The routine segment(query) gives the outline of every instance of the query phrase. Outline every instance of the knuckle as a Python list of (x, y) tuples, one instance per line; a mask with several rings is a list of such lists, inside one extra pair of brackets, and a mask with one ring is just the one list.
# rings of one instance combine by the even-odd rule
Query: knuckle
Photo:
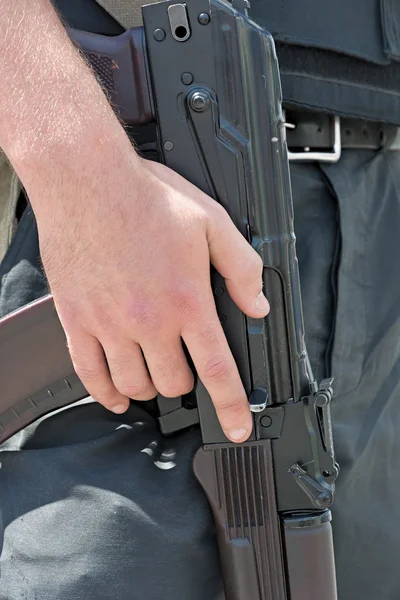
[(227, 381), (230, 377), (232, 373), (232, 369), (229, 363), (226, 359), (222, 358), (213, 358), (206, 362), (204, 369), (204, 376), (207, 380), (212, 381), (216, 381), (223, 382)]
[(89, 385), (87, 390), (93, 398), (107, 408), (113, 406), (118, 400), (119, 395), (117, 391), (112, 384), (104, 383), (100, 383), (92, 387)]
[(254, 250), (253, 255), (254, 265), (254, 269), (258, 271), (260, 273), (262, 273), (264, 264), (263, 261), (262, 257), (256, 252)]
[(180, 381), (172, 381), (164, 382), (159, 385), (159, 392), (164, 396), (168, 398), (174, 398), (188, 393), (193, 389), (193, 384), (183, 380)]
[(113, 311), (108, 310), (104, 308), (97, 307), (94, 315), (96, 322), (96, 329), (98, 329), (102, 332), (111, 333), (116, 329), (116, 323), (112, 315)]
[(92, 367), (88, 367), (85, 365), (74, 365), (74, 367), (77, 375), (84, 385), (90, 395), (96, 400), (107, 407), (114, 403), (114, 398), (117, 392), (111, 380), (100, 368)]
[(245, 278), (249, 280), (253, 280), (259, 277), (261, 278), (263, 269), (263, 261), (260, 255), (254, 251), (252, 251), (246, 264)]
[(91, 392), (91, 396), (102, 405), (107, 408), (112, 408), (115, 404), (120, 404), (123, 399), (120, 393), (115, 387), (111, 381), (110, 383), (106, 383), (97, 387)]
[(155, 309), (153, 305), (147, 302), (135, 302), (131, 307), (129, 313), (129, 320), (131, 325), (136, 328), (149, 330), (151, 331), (160, 329), (162, 323), (162, 319), (159, 311)]
[(216, 225), (223, 226), (226, 219), (230, 219), (229, 215), (225, 208), (218, 202), (213, 201), (212, 206), (214, 214), (212, 218), (217, 219)]
[(146, 384), (133, 384), (121, 383), (117, 385), (118, 391), (123, 395), (131, 399), (139, 400), (143, 400), (152, 399), (156, 394), (153, 389), (150, 388), (150, 386), (146, 386)]
[(245, 403), (243, 397), (228, 397), (218, 401), (218, 405), (217, 408), (219, 412), (229, 413), (232, 418), (235, 419), (235, 417), (241, 416), (245, 408)]
[(226, 228), (229, 224), (230, 218), (228, 213), (222, 205), (214, 201), (210, 211), (209, 216), (209, 226), (213, 234), (213, 238), (217, 236), (222, 232), (226, 230)]
[(132, 363), (133, 361), (129, 358), (125, 358), (121, 356), (113, 357), (114, 358), (107, 357), (107, 361), (109, 369), (112, 374), (113, 379), (120, 380), (126, 379), (126, 375), (132, 370)]
[(182, 329), (184, 335), (189, 330), (196, 344), (199, 344), (206, 349), (209, 355), (212, 351), (216, 354), (221, 347), (221, 335), (217, 325), (214, 322), (210, 323), (203, 319), (197, 319), (192, 326), (189, 324)]
[(177, 283), (171, 293), (171, 301), (174, 311), (179, 317), (181, 320), (188, 321), (196, 320), (199, 310), (199, 295), (192, 287), (182, 284)]
[(81, 364), (75, 361), (74, 366), (76, 373), (81, 380), (87, 382), (91, 382), (100, 380), (102, 376), (102, 372), (101, 369), (94, 366), (88, 367), (87, 365)]

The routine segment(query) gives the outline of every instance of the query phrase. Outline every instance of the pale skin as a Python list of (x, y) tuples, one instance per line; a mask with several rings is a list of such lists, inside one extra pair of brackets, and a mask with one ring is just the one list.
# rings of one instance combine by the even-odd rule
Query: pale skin
[(262, 260), (237, 230), (227, 214), (217, 203), (167, 167), (139, 158), (91, 72), (71, 43), (49, 0), (1, 0), (0, 17), (0, 143), (24, 184), (37, 220), (42, 260), (76, 371), (90, 394), (108, 409), (121, 414), (129, 407), (129, 398), (148, 401), (159, 392), (168, 397), (174, 397), (192, 390), (193, 376), (181, 347), (184, 340), (199, 376), (210, 393), (224, 432), (234, 442), (246, 441), (251, 431), (251, 414), (238, 371), (217, 316), (210, 283), (210, 261), (224, 278), (231, 297), (244, 313), (255, 318), (263, 318), (269, 313), (269, 304), (262, 291)]

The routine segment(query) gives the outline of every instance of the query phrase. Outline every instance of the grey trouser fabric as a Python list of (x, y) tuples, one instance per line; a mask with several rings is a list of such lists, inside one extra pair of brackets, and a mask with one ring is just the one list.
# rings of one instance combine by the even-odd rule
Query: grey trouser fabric
[[(116, 417), (95, 403), (83, 403), (33, 424), (0, 448), (0, 600), (188, 600), (220, 600), (221, 586), (212, 520), (208, 507), (191, 471), (191, 459), (200, 442), (197, 429), (177, 435), (167, 443), (160, 438), (155, 421), (142, 406), (133, 403), (128, 414)], [(297, 165), (292, 167), (295, 220), (308, 346), (313, 366), (319, 378), (331, 373), (335, 376), (336, 394), (333, 410), (335, 442), (341, 469), (334, 512), (334, 527), (340, 600), (397, 600), (400, 596), (399, 550), (400, 546), (400, 434), (400, 282), (398, 261), (400, 254), (400, 152), (345, 151), (338, 165)], [(13, 243), (1, 267), (0, 305), (2, 314), (45, 293), (46, 287), (41, 275), (34, 221), (29, 210), (24, 216)], [(176, 450), (175, 467), (163, 472), (154, 463), (165, 445)], [(153, 441), (159, 442), (153, 457), (148, 447)]]

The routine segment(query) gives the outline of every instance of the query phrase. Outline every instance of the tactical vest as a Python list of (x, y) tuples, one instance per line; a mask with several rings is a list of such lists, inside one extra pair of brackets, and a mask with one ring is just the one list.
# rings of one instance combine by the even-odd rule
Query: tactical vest
[[(347, 116), (385, 121), (400, 125), (400, 0), (336, 0), (332, 2), (317, 0), (251, 0), (250, 16), (272, 34), (275, 40), (281, 73), (284, 102), (289, 106), (306, 107)], [(141, 24), (140, 6), (153, 0), (95, 0), (121, 25), (126, 28)]]

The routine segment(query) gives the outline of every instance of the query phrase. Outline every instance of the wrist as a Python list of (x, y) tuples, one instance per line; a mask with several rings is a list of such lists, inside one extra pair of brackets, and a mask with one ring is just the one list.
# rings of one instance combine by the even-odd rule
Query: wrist
[(5, 0), (5, 9), (9, 22), (0, 23), (0, 82), (2, 89), (0, 100), (0, 145), (5, 152), (28, 192), (44, 191), (56, 181), (63, 184), (69, 176), (73, 180), (79, 179), (79, 170), (90, 170), (91, 163), (102, 165), (110, 161), (109, 156), (129, 154), (132, 164), (139, 160), (97, 81), (70, 41), (49, 0)]
[(46, 142), (46, 149), (39, 154), (27, 154), (19, 163), (17, 171), (26, 189), (36, 216), (38, 220), (67, 218), (78, 213), (84, 215), (91, 206), (94, 211), (99, 198), (108, 195), (110, 205), (115, 191), (112, 188), (113, 182), (118, 181), (118, 172), (124, 179), (128, 168), (133, 181), (139, 181), (142, 160), (135, 151), (123, 129), (115, 117), (115, 122), (101, 122), (93, 121), (81, 125), (78, 131), (72, 132), (67, 141), (64, 135), (57, 136), (50, 142)]
[(31, 100), (22, 113), (16, 117), (13, 126), (1, 140), (5, 152), (25, 187), (40, 186), (40, 182), (46, 185), (54, 179), (64, 178), (68, 174), (75, 179), (78, 175), (77, 171), (90, 168), (91, 164), (104, 164), (118, 154), (130, 154), (130, 161), (139, 163), (139, 157), (133, 149), (129, 139), (96, 80), (85, 64), (78, 59), (75, 72), (61, 82), (48, 81), (48, 94), (43, 94), (43, 87), (39, 98)]

